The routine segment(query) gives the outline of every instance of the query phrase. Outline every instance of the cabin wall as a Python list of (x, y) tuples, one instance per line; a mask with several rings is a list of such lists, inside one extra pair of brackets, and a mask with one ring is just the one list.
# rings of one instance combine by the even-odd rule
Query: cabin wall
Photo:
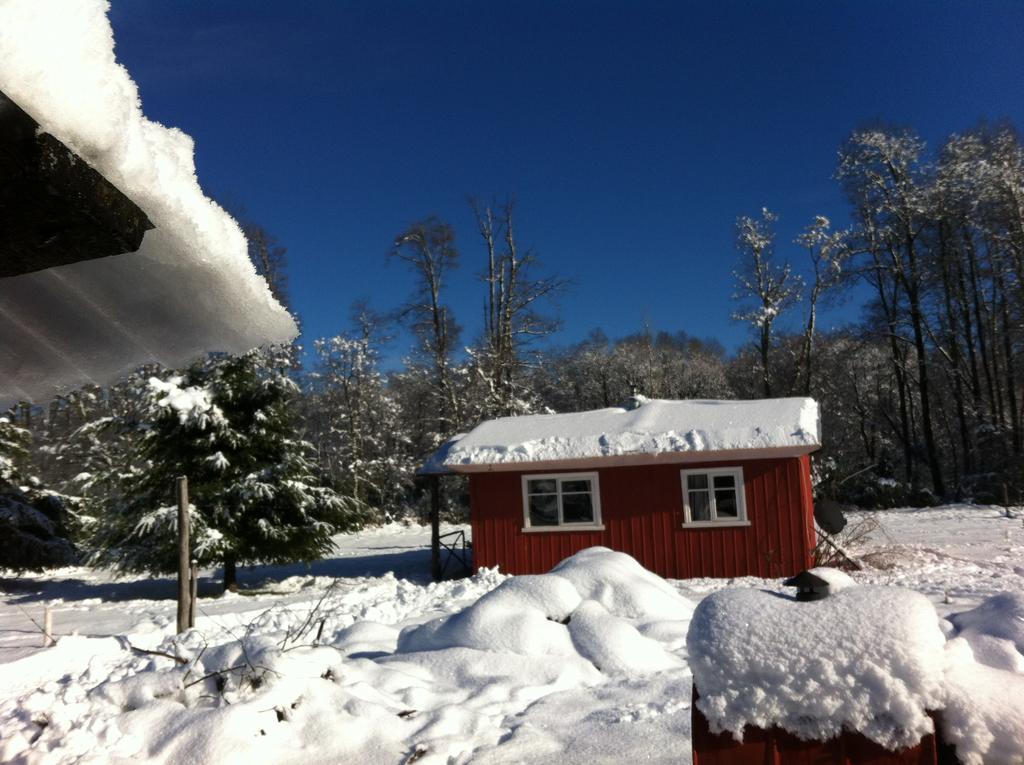
[[(630, 554), (651, 571), (668, 578), (755, 576), (772, 577), (789, 576), (808, 567), (814, 540), (809, 456), (719, 463), (660, 464), (597, 469), (604, 531), (523, 531), (522, 475), (538, 471), (476, 473), (469, 476), (474, 567), (497, 567), (511, 574), (544, 573), (567, 556), (587, 547), (601, 545)], [(717, 528), (683, 528), (682, 468), (742, 466), (748, 526)]]

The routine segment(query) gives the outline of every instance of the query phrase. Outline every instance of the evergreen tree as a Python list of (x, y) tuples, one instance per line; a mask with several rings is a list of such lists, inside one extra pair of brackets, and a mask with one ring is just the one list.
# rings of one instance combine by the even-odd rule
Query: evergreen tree
[(176, 565), (177, 511), (172, 494), (174, 478), (183, 474), (189, 479), (192, 555), (201, 565), (225, 564), (225, 588), (236, 588), (236, 564), (262, 562), (278, 563), (318, 558), (332, 549), (331, 535), (357, 527), (362, 519), (351, 503), (320, 483), (309, 444), (293, 436), (292, 403), (299, 390), (288, 374), (288, 349), (253, 351), (240, 356), (215, 358), (165, 380), (150, 379), (150, 426), (143, 437), (143, 451), (152, 466), (144, 474), (130, 476), (120, 496), (112, 502), (93, 539), (94, 560), (130, 570), (173, 571)]
[(0, 417), (0, 540), (0, 567), (35, 570), (72, 563), (76, 556), (76, 550), (68, 538), (67, 521), (74, 518), (74, 501), (69, 497), (47, 490), (34, 478), (25, 476), (18, 465), (28, 454), (30, 435), (26, 429), (17, 426), (6, 417)]

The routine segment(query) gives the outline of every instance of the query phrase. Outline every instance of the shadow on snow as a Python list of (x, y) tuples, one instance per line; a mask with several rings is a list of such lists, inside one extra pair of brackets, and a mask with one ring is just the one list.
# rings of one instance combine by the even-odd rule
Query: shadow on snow
[[(397, 577), (421, 584), (430, 583), (430, 549), (421, 547), (408, 547), (399, 552), (376, 552), (360, 556), (357, 551), (347, 550), (345, 556), (291, 564), (239, 566), (237, 573), (240, 593), (264, 590), (288, 578), (309, 576), (335, 578), (378, 576), (391, 572)], [(175, 576), (157, 576), (129, 581), (104, 582), (72, 577), (62, 578), (58, 577), (49, 579), (19, 578), (0, 579), (0, 587), (10, 603), (23, 604), (48, 600), (79, 601), (95, 599), (106, 602), (137, 600), (175, 600), (177, 596), (177, 581)], [(218, 569), (215, 574), (201, 575), (198, 585), (199, 596), (206, 598), (219, 596), (223, 590), (221, 573)]]

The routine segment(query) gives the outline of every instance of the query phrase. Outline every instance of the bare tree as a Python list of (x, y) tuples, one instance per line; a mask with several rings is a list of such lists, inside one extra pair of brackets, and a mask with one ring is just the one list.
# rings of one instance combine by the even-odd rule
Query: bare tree
[(846, 245), (847, 232), (831, 230), (831, 224), (828, 218), (819, 215), (796, 240), (807, 250), (812, 270), (812, 281), (807, 297), (807, 319), (805, 325), (801, 355), (802, 384), (800, 389), (805, 396), (810, 395), (812, 387), (813, 355), (819, 302), (840, 284), (844, 274), (844, 265), (851, 252)]
[(478, 354), (479, 370), (490, 390), (491, 401), (485, 415), (508, 415), (519, 413), (521, 397), (517, 392), (520, 375), (527, 362), (525, 351), (529, 344), (552, 333), (558, 326), (557, 320), (538, 311), (539, 306), (555, 297), (566, 288), (568, 281), (555, 277), (534, 277), (533, 272), (539, 265), (538, 257), (532, 249), (521, 250), (516, 239), (514, 224), (514, 200), (508, 200), (496, 209), (493, 205), (481, 206), (476, 200), (470, 199), (487, 255), (487, 269), (484, 279), (487, 285), (482, 352)]
[(414, 274), (416, 281), (415, 291), (401, 310), (401, 316), (409, 323), (418, 343), (418, 351), (428, 362), (431, 367), (437, 414), (437, 431), (440, 436), (451, 435), (461, 422), (459, 401), (452, 381), (452, 354), (458, 340), (459, 329), (448, 306), (443, 302), (443, 290), (448, 273), (458, 266), (459, 258), (455, 243), (455, 233), (450, 225), (433, 216), (411, 225), (395, 238), (391, 256), (405, 263)]
[(871, 228), (872, 258), (881, 271), (879, 277), (891, 279), (899, 296), (906, 299), (906, 315), (910, 322), (920, 397), (921, 423), (928, 465), (933, 487), (940, 495), (944, 493), (944, 483), (938, 457), (930, 392), (929, 357), (926, 341), (927, 332), (924, 300), (925, 250), (920, 239), (930, 221), (929, 192), (920, 161), (925, 145), (910, 132), (868, 129), (854, 132), (841, 151), (838, 177), (842, 179), (863, 223)]
[(248, 255), (258, 274), (265, 279), (273, 296), (281, 305), (290, 310), (288, 286), (286, 248), (280, 244), (275, 236), (266, 231), (262, 226), (252, 223), (243, 223), (243, 231), (248, 241)]
[(737, 290), (734, 298), (754, 304), (748, 308), (739, 310), (732, 315), (734, 319), (749, 323), (757, 331), (764, 397), (772, 397), (772, 380), (770, 364), (773, 325), (777, 318), (800, 298), (801, 279), (791, 272), (789, 264), (775, 264), (773, 256), (774, 235), (773, 226), (778, 216), (764, 208), (759, 219), (741, 215), (736, 224), (737, 248), (740, 254), (740, 264), (735, 274)]

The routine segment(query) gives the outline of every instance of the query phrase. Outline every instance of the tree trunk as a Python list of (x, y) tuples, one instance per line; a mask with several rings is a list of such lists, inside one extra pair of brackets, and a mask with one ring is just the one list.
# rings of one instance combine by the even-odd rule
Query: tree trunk
[(810, 295), (808, 319), (805, 330), (802, 355), (803, 377), (802, 392), (804, 396), (811, 396), (812, 374), (812, 358), (814, 337), (816, 329), (816, 303), (818, 298), (817, 285)]
[(930, 390), (927, 358), (922, 327), (923, 321), (916, 295), (911, 300), (911, 315), (917, 361), (918, 377), (921, 405), (921, 421), (927, 460), (934, 490), (940, 496), (946, 494), (939, 461), (933, 427), (933, 416), (931, 412)]
[(765, 398), (772, 398), (771, 377), (769, 363), (769, 359), (771, 339), (771, 323), (766, 320), (762, 323), (760, 341), (760, 352), (762, 367), (762, 377), (764, 394)]
[(994, 423), (998, 421), (999, 414), (997, 404), (997, 398), (993, 380), (994, 376), (990, 366), (991, 360), (987, 349), (985, 312), (983, 304), (981, 288), (979, 284), (977, 258), (973, 243), (968, 240), (967, 247), (970, 283), (980, 357), (988, 394), (989, 402), (990, 422)]
[(1000, 310), (1002, 321), (1003, 350), (1006, 358), (1006, 376), (1007, 396), (1011, 426), (1012, 449), (1015, 456), (1022, 453), (1022, 442), (1016, 392), (1017, 387), (1014, 366), (1014, 357), (1012, 343), (1012, 338), (1013, 325), (1007, 304), (1006, 293), (1001, 274), (997, 278), (1001, 291)]
[(224, 590), (234, 592), (238, 590), (236, 561), (234, 557), (226, 557), (224, 563)]

